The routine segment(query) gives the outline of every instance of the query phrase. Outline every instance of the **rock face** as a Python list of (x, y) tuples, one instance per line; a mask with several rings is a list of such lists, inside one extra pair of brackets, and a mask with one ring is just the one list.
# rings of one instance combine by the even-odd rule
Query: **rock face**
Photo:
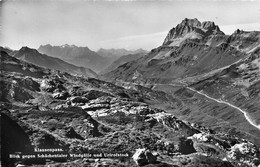
[(142, 166), (149, 164), (155, 163), (157, 158), (157, 157), (153, 155), (150, 151), (145, 149), (145, 148), (141, 149), (137, 149), (135, 153), (132, 158), (133, 158), (133, 159), (137, 165)]
[(21, 152), (29, 154), (32, 153), (33, 149), (29, 137), (29, 135), (25, 133), (25, 132), (17, 122), (11, 118), (6, 114), (4, 110), (1, 109), (1, 143), (5, 143), (1, 145), (1, 161), (2, 165), (7, 166), (11, 164), (16, 160), (12, 159), (9, 159), (9, 154), (13, 154), (16, 152)]
[(214, 35), (219, 34), (224, 35), (224, 34), (214, 22), (208, 21), (202, 22), (202, 23), (195, 18), (196, 19), (189, 19), (185, 18), (180, 24), (178, 24), (175, 28), (171, 29), (166, 38), (164, 41), (163, 45), (170, 45), (170, 43), (174, 41), (177, 37), (178, 38), (184, 37), (189, 35), (191, 38), (192, 39), (197, 39), (195, 38), (201, 39), (206, 37), (210, 35)]

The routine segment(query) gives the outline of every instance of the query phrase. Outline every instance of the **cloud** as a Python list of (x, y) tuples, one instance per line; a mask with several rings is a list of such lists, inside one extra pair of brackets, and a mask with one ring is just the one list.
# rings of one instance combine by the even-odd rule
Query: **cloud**
[(115, 39), (113, 39), (101, 41), (101, 43), (106, 42), (122, 41), (129, 40), (144, 39), (142, 38), (146, 39), (145, 38), (162, 37), (160, 36), (167, 34), (167, 31), (163, 31), (163, 32), (154, 33), (150, 34), (138, 35), (128, 36)]
[(127, 36), (114, 39), (112, 39), (101, 41), (99, 42), (99, 46), (104, 48), (104, 46), (107, 48), (125, 48), (131, 50), (137, 49), (138, 48), (142, 48), (148, 50), (152, 49), (161, 45), (168, 32), (169, 31), (164, 31), (162, 32), (155, 33), (149, 34), (139, 35)]
[(260, 23), (249, 23), (247, 24), (242, 24), (230, 25), (226, 25), (220, 26), (220, 29), (226, 34), (231, 34), (236, 30), (238, 29), (246, 31), (260, 31)]

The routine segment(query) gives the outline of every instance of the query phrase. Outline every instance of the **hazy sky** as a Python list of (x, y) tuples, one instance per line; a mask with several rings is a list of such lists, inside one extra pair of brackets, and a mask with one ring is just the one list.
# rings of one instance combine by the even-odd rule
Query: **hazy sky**
[(115, 48), (138, 49), (138, 48), (151, 49), (161, 45), (168, 31), (179, 23), (185, 18), (196, 18), (202, 21), (213, 21), (227, 32), (232, 32), (239, 26), (260, 31), (260, 0), (234, 0), (230, 1), (226, 0), (197, 0), (147, 1), (111, 1), (55, 0), (18, 0), (0, 1), (0, 23), (1, 27), (0, 34), (0, 45), (9, 47), (13, 49), (19, 49), (23, 46), (27, 46), (37, 48), (42, 44), (60, 45), (65, 44), (74, 44), (80, 46), (88, 46), (91, 50), (96, 50), (100, 48)]

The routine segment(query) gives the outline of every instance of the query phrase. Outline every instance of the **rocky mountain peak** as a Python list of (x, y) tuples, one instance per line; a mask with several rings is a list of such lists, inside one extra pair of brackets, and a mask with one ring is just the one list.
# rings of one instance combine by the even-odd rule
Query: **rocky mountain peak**
[(22, 54), (25, 53), (37, 53), (39, 52), (35, 49), (30, 48), (26, 46), (24, 46), (17, 52)]
[(65, 44), (60, 46), (63, 48), (73, 48), (77, 46), (75, 45), (73, 45)]
[(219, 34), (224, 34), (214, 22), (210, 21), (205, 21), (201, 23), (198, 19), (194, 18), (195, 19), (191, 19), (185, 18), (182, 22), (175, 27), (170, 30), (165, 40), (164, 41), (163, 45), (167, 45), (169, 44), (177, 38), (190, 38), (195, 39), (193, 38), (201, 39), (207, 36), (214, 34), (221, 33)]
[(26, 50), (30, 50), (30, 48), (26, 46), (24, 46), (19, 50), (23, 51)]
[(196, 27), (200, 27), (201, 26), (201, 22), (196, 18), (192, 19), (185, 18), (178, 26), (183, 26)]
[(218, 25), (217, 27), (214, 22), (210, 21), (205, 21), (203, 22), (202, 23), (202, 28), (209, 30), (218, 29)]

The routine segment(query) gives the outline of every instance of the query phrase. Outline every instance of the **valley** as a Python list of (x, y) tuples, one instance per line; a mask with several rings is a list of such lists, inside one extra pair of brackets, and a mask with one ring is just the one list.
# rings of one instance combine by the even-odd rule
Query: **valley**
[(253, 119), (252, 121), (252, 118), (248, 118), (250, 117), (246, 114), (248, 113), (244, 111), (238, 107), (235, 106), (229, 103), (222, 100), (211, 98), (213, 97), (210, 97), (207, 95), (201, 92), (195, 90), (189, 87), (186, 87), (189, 89), (208, 98), (209, 99), (210, 99), (219, 103), (228, 105), (229, 106), (236, 109), (244, 114), (244, 116), (246, 119), (250, 124), (258, 129), (260, 129), (260, 125), (255, 124)]

